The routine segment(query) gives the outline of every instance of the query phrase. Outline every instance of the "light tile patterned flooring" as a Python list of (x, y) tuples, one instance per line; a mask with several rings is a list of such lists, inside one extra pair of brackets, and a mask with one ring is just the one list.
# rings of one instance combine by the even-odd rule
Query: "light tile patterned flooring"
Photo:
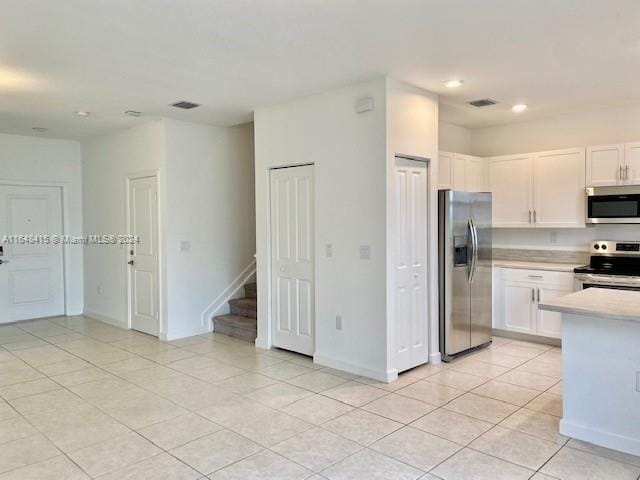
[(0, 327), (0, 479), (136, 479), (149, 480), (314, 479), (344, 480), (443, 479), (448, 480), (499, 479), (639, 479), (640, 459), (568, 439), (558, 434), (562, 390), (560, 350), (496, 337), (493, 347), (447, 365), (423, 366), (402, 375), (397, 382), (389, 385), (315, 365), (306, 357), (279, 350), (259, 351), (249, 344), (213, 334), (166, 343), (138, 333), (119, 329), (81, 316), (35, 321)]

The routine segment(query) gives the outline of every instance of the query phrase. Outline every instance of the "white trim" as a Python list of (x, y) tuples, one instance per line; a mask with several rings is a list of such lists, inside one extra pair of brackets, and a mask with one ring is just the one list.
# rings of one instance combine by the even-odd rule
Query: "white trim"
[(167, 342), (184, 338), (193, 337), (193, 336), (202, 335), (209, 333), (210, 329), (202, 327), (193, 328), (176, 332), (172, 332), (170, 335), (163, 332), (160, 336), (160, 340)]
[[(156, 182), (156, 191), (157, 195), (156, 202), (158, 229), (158, 237), (157, 282), (158, 308), (157, 316), (158, 326), (158, 338), (166, 338), (166, 332), (164, 328), (164, 304), (162, 267), (162, 261), (164, 257), (164, 248), (162, 231), (163, 225), (162, 221), (161, 206), (160, 170), (145, 170), (133, 173), (129, 173), (125, 175), (125, 212), (126, 230), (128, 235), (132, 234), (130, 230), (130, 184), (132, 180), (144, 178), (155, 178)], [(131, 308), (131, 269), (127, 268), (127, 298), (126, 305), (127, 313), (126, 328), (132, 329)], [(123, 249), (125, 255), (124, 262), (128, 258), (127, 249)]]
[[(68, 206), (70, 204), (68, 191), (71, 182), (65, 181), (38, 181), (0, 178), (0, 185), (13, 186), (55, 187), (60, 188), (62, 235), (70, 235), (70, 214)], [(68, 294), (71, 290), (71, 261), (69, 251), (70, 246), (64, 241), (62, 247), (63, 292), (64, 315), (74, 315), (81, 314), (81, 312), (72, 311)], [(82, 304), (84, 304), (84, 298), (82, 298)]]
[(85, 310), (82, 315), (112, 325), (125, 329), (128, 329), (127, 322), (124, 320), (120, 320), (101, 313), (89, 310)]
[(377, 380), (384, 382), (389, 383), (397, 379), (397, 370), (381, 371), (374, 370), (357, 364), (337, 359), (333, 357), (316, 352), (313, 357), (314, 363), (339, 370)]
[(559, 428), (560, 434), (584, 441), (603, 447), (615, 450), (640, 457), (640, 440), (603, 431), (572, 423), (565, 419), (561, 419)]
[(228, 301), (233, 298), (235, 294), (239, 291), (256, 272), (256, 266), (255, 253), (254, 258), (251, 262), (206, 308), (201, 315), (201, 323), (202, 327), (206, 327), (209, 331), (213, 331), (213, 324), (211, 320)]
[(434, 352), (429, 354), (429, 363), (432, 364), (440, 364), (442, 361), (441, 356), (441, 352)]

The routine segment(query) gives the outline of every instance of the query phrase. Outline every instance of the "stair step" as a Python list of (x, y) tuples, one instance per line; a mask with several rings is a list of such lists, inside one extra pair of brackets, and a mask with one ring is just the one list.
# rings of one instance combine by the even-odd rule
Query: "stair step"
[(251, 342), (255, 341), (257, 334), (257, 319), (248, 317), (230, 314), (218, 316), (213, 318), (214, 328), (214, 332), (243, 340)]
[(254, 318), (257, 318), (257, 300), (254, 298), (239, 298), (237, 299), (233, 299), (229, 301), (230, 309), (231, 314)]
[(245, 294), (247, 298), (257, 298), (257, 284), (255, 283), (249, 283), (244, 285)]

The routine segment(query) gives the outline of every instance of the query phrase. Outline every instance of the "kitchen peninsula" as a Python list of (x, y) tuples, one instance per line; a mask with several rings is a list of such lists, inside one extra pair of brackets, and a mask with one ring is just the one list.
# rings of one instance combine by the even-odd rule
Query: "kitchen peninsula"
[(539, 309), (562, 313), (563, 399), (563, 418), (560, 423), (560, 433), (581, 440), (634, 455), (640, 455), (640, 292), (599, 288), (590, 288), (557, 298), (539, 305)]

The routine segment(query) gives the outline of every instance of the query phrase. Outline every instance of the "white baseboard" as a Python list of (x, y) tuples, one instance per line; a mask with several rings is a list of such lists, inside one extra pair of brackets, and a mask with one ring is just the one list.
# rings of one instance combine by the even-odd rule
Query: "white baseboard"
[(251, 262), (206, 308), (201, 315), (201, 323), (203, 327), (209, 328), (212, 317), (216, 315), (239, 290), (244, 287), (245, 283), (256, 273), (256, 262), (255, 257)]
[(84, 316), (92, 318), (108, 324), (116, 326), (121, 328), (128, 329), (127, 321), (119, 320), (104, 314), (94, 311), (85, 309), (83, 313)]
[(266, 337), (262, 337), (258, 335), (258, 336), (255, 340), (255, 346), (258, 348), (267, 350), (271, 348), (271, 346), (268, 342), (267, 338)]
[(560, 426), (559, 430), (561, 434), (567, 436), (603, 447), (633, 455), (640, 456), (640, 438), (634, 438), (622, 436), (608, 432), (590, 428), (570, 422), (564, 419), (560, 420)]
[(364, 366), (336, 359), (330, 356), (319, 353), (316, 352), (313, 357), (314, 363), (358, 375), (388, 383), (396, 378), (397, 378), (397, 371), (377, 371)]
[(189, 329), (182, 330), (175, 332), (169, 332), (160, 336), (163, 341), (171, 341), (194, 336), (206, 334), (210, 332), (212, 328), (203, 327), (199, 326)]
[(429, 363), (434, 364), (438, 364), (442, 362), (441, 353), (442, 352), (435, 352), (429, 354)]

